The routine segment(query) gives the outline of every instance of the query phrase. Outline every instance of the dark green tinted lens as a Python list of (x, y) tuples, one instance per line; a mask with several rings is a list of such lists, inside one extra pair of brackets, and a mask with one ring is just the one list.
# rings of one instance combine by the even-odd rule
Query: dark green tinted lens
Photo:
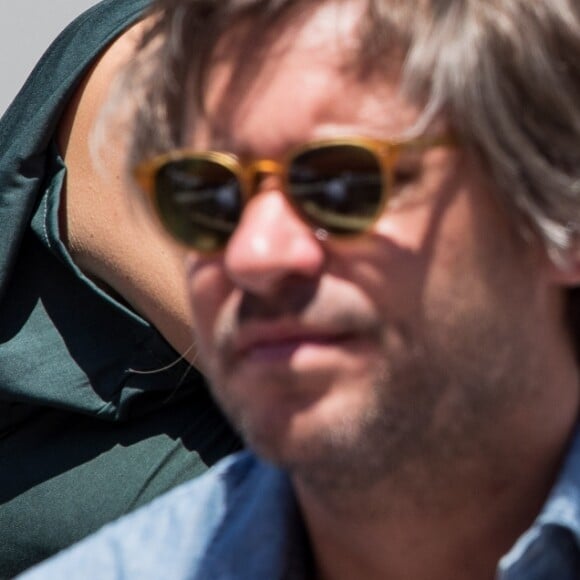
[(360, 146), (349, 144), (337, 144), (317, 148), (301, 153), (293, 160), (289, 172), (289, 192), (297, 208), (314, 227), (320, 227), (335, 235), (357, 233), (366, 230), (374, 220), (382, 204), (382, 190), (388, 185), (383, 182), (379, 160), (374, 153)]
[(162, 223), (171, 235), (186, 245), (205, 252), (217, 250), (224, 247), (239, 221), (242, 209), (242, 199), (239, 182), (235, 174), (228, 168), (217, 162), (201, 158), (191, 158), (182, 160), (168, 162), (159, 169), (156, 176), (156, 202)]

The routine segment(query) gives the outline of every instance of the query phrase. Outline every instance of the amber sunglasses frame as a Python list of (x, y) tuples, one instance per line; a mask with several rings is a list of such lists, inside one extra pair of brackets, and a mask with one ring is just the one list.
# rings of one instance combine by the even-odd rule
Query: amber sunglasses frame
[[(222, 166), (239, 180), (241, 196), (241, 206), (243, 210), (251, 198), (259, 193), (260, 188), (255, 186), (258, 176), (275, 176), (280, 180), (282, 193), (299, 216), (304, 221), (315, 231), (325, 237), (332, 236), (341, 238), (360, 235), (372, 228), (377, 219), (381, 216), (391, 195), (395, 164), (402, 152), (422, 152), (428, 149), (456, 144), (453, 137), (446, 135), (440, 136), (424, 135), (410, 140), (382, 140), (363, 136), (343, 137), (315, 140), (289, 150), (281, 160), (262, 158), (245, 162), (233, 153), (222, 151), (199, 151), (188, 149), (177, 149), (155, 157), (137, 165), (132, 172), (135, 181), (148, 197), (157, 218), (170, 236), (179, 243), (202, 253), (223, 250), (227, 242), (214, 250), (205, 250), (188, 243), (169, 229), (162, 215), (158, 202), (158, 194), (155, 187), (157, 174), (168, 164), (190, 160), (208, 161)], [(363, 229), (337, 234), (329, 234), (324, 225), (312, 223), (301, 209), (294, 196), (290, 194), (288, 174), (293, 161), (300, 156), (321, 149), (336, 147), (347, 146), (360, 148), (374, 156), (378, 162), (382, 182), (381, 197), (372, 219), (365, 221)]]

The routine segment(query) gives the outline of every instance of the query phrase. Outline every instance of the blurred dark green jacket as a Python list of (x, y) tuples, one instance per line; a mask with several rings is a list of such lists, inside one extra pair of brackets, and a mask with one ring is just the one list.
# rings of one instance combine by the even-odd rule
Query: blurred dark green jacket
[(52, 138), (65, 105), (94, 59), (113, 39), (138, 19), (149, 0), (105, 0), (75, 20), (50, 47), (0, 122), (0, 578), (7, 578), (99, 528), (105, 523), (145, 503), (166, 490), (203, 472), (208, 466), (240, 445), (211, 399), (202, 376), (183, 362), (164, 371), (146, 374), (135, 372), (164, 368), (179, 357), (152, 326), (126, 306), (104, 293), (76, 268), (59, 238), (58, 221), (59, 196), (66, 170)]

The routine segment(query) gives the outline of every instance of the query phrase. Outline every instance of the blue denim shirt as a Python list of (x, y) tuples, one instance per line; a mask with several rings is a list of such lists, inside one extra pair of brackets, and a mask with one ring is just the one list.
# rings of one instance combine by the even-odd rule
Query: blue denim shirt
[(498, 568), (498, 580), (580, 580), (580, 427), (576, 432), (561, 472), (542, 510), (529, 530), (524, 533), (509, 552), (500, 561)]
[[(283, 471), (263, 462), (249, 452), (243, 452), (226, 459), (201, 478), (183, 485), (134, 513), (106, 526), (99, 532), (25, 574), (26, 579), (149, 579), (170, 578), (174, 580), (268, 580), (309, 578), (311, 566), (308, 544), (289, 479)], [(579, 580), (580, 573), (580, 435), (576, 435), (559, 478), (536, 521), (499, 562), (497, 579), (502, 580)]]

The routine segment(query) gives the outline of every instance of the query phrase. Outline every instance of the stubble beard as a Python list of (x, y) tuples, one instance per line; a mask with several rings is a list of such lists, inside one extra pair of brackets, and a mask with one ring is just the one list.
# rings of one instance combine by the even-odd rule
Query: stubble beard
[[(288, 451), (283, 441), (278, 442), (275, 437), (269, 437), (253, 423), (252, 413), (246, 409), (244, 403), (220, 394), (219, 388), (217, 395), (226, 412), (252, 448), (262, 455), (312, 484), (327, 488), (351, 488), (368, 486), (390, 474), (396, 474), (408, 463), (426, 456), (431, 425), (447, 381), (432, 366), (425, 368), (430, 356), (424, 349), (415, 347), (401, 362), (399, 352), (396, 357), (385, 353), (385, 360), (376, 370), (371, 394), (363, 410), (353, 416), (346, 409), (330, 427), (326, 425), (317, 432)], [(268, 382), (282, 385), (287, 392), (299, 387), (292, 384), (297, 378), (281, 372), (279, 377), (271, 376)], [(398, 364), (393, 364), (392, 360), (399, 360)], [(265, 383), (262, 388), (269, 389)]]
[[(331, 501), (352, 492), (365, 493), (386, 482), (393, 489), (404, 490), (406, 499), (419, 508), (440, 506), (445, 509), (444, 499), (436, 500), (437, 488), (444, 491), (449, 488), (449, 482), (460, 477), (462, 467), (472, 465), (476, 457), (478, 464), (490, 466), (501, 463), (494, 455), (497, 451), (497, 443), (490, 435), (494, 430), (496, 421), (512, 412), (524, 394), (508, 383), (514, 380), (520, 383), (511, 364), (487, 374), (482, 363), (475, 354), (479, 347), (487, 348), (478, 337), (469, 337), (467, 349), (463, 338), (439, 340), (412, 344), (407, 340), (398, 353), (384, 346), (384, 361), (376, 370), (372, 393), (364, 410), (355, 415), (344, 412), (330, 428), (327, 424), (306, 440), (294, 445), (289, 453), (284, 441), (268, 438), (256, 428), (242, 404), (228, 399), (220, 401), (226, 412), (250, 445), (259, 455), (289, 471), (292, 477), (311, 489), (314, 493)], [(506, 359), (517, 360), (516, 352)], [(390, 509), (387, 504), (377, 510)]]

